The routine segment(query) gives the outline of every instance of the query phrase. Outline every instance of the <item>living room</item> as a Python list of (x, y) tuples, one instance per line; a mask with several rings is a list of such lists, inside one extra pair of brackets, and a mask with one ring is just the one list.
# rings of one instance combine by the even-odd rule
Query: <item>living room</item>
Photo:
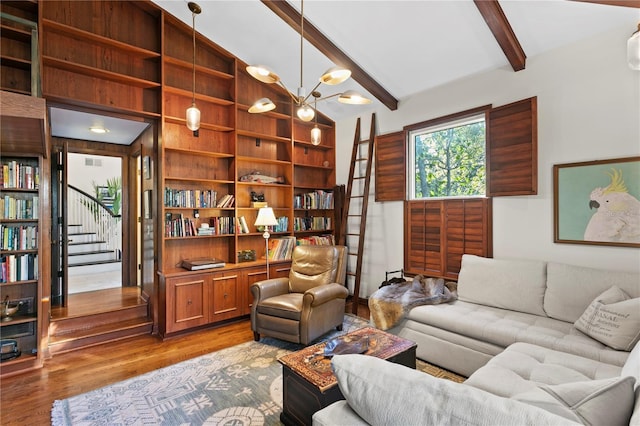
[[(512, 258), (551, 261), (586, 267), (632, 273), (640, 273), (640, 252), (634, 247), (554, 242), (554, 165), (637, 157), (640, 151), (640, 127), (637, 120), (640, 115), (640, 73), (629, 68), (626, 62), (626, 42), (639, 19), (637, 10), (630, 10), (632, 26), (620, 26), (527, 59), (526, 69), (516, 72), (508, 65), (450, 82), (401, 100), (395, 112), (382, 107), (375, 110), (379, 135), (401, 130), (411, 124), (486, 105), (499, 106), (530, 97), (537, 97), (538, 178), (536, 195), (493, 198), (493, 257), (497, 259)], [(360, 297), (366, 299), (375, 292), (388, 271), (401, 269), (404, 264), (403, 202), (371, 202), (369, 208), (366, 245), (363, 258)], [(242, 330), (236, 324), (227, 329), (227, 338), (222, 330), (208, 330), (195, 340), (168, 340), (164, 344), (172, 349), (155, 367), (159, 368), (184, 359), (220, 349), (234, 341), (251, 341), (247, 320)], [(342, 184), (348, 182), (349, 160), (357, 118), (363, 116), (361, 127), (368, 130), (370, 111), (359, 110), (352, 115), (335, 121), (335, 181)], [(60, 380), (65, 375), (56, 370), (57, 356), (45, 362), (44, 374), (56, 374)], [(70, 384), (65, 397), (90, 390), (79, 384)], [(108, 348), (94, 349), (100, 354), (95, 356), (104, 361), (110, 357)], [(181, 353), (179, 347), (186, 342), (201, 346)], [(112, 345), (112, 351), (128, 350), (126, 342)], [(11, 388), (22, 385), (20, 378), (11, 378)], [(40, 380), (42, 385), (47, 379), (24, 376), (24, 381)], [(149, 371), (123, 362), (137, 373)], [(3, 383), (3, 405), (10, 399)], [(3, 409), (2, 422), (12, 423)], [(115, 381), (134, 375), (120, 374)], [(84, 356), (79, 353), (67, 359), (79, 359)], [(217, 342), (205, 344), (202, 340), (213, 340)], [(48, 414), (50, 407), (40, 407)]]

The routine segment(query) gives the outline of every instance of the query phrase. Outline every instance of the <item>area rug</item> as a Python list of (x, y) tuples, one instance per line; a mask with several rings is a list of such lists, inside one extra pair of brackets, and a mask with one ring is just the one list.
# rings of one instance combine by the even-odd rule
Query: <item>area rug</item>
[[(279, 415), (282, 410), (282, 366), (276, 361), (280, 356), (301, 349), (302, 345), (293, 344), (266, 337), (259, 342), (251, 341), (189, 360), (86, 393), (54, 402), (51, 415), (53, 426), (72, 425), (92, 426), (105, 425), (232, 425), (237, 426), (280, 425)], [(315, 343), (332, 338), (368, 325), (363, 319), (346, 314), (342, 331), (334, 331), (318, 339)], [(428, 364), (418, 363), (421, 370)]]

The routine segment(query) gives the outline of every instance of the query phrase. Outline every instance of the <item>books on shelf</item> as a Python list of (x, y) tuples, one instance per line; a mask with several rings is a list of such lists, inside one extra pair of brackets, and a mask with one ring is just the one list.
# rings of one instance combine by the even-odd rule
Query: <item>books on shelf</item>
[(230, 194), (227, 194), (222, 197), (221, 197), (216, 206), (218, 208), (230, 208), (234, 206), (234, 202), (235, 200), (234, 195)]
[(5, 255), (0, 257), (0, 283), (14, 282), (38, 279), (38, 255), (30, 253), (18, 255), (14, 254)]
[(303, 194), (297, 194), (294, 196), (293, 207), (297, 209), (334, 209), (334, 199), (332, 191), (316, 190), (315, 191)]
[(312, 217), (294, 217), (294, 231), (321, 231), (328, 230), (332, 229), (332, 218), (328, 217), (316, 216), (317, 217), (310, 216)]
[(240, 216), (237, 220), (238, 228), (238, 233), (241, 233), (246, 234), (250, 232), (248, 226), (248, 225), (244, 216)]
[(301, 237), (297, 239), (297, 245), (335, 245), (335, 239), (333, 234), (327, 234), (325, 235), (319, 235), (313, 236)]
[(296, 244), (296, 238), (292, 236), (282, 237), (269, 239), (268, 248), (268, 259), (273, 261), (278, 260), (290, 260), (293, 249)]
[(0, 176), (0, 188), (39, 189), (40, 178), (39, 167), (29, 164), (23, 164), (13, 160), (2, 165), (2, 173)]
[(201, 190), (181, 189), (174, 189), (165, 187), (164, 196), (164, 203), (165, 207), (201, 208), (209, 208), (217, 206), (217, 191), (210, 189)]
[(222, 260), (217, 258), (209, 257), (203, 257), (205, 258), (186, 259), (182, 260), (181, 265), (182, 268), (192, 271), (224, 267), (227, 264)]

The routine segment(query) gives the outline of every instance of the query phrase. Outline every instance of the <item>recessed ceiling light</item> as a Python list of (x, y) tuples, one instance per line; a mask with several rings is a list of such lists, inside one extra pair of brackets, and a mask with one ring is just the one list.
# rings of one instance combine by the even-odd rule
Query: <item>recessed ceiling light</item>
[(106, 128), (101, 126), (93, 126), (88, 129), (91, 131), (91, 132), (99, 134), (104, 134), (109, 132), (110, 131)]

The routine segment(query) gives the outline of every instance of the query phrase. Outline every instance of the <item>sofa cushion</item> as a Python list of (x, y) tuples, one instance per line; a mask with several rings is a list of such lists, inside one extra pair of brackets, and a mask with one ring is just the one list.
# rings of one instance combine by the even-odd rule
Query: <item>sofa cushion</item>
[(636, 378), (635, 387), (635, 402), (634, 409), (630, 424), (635, 425), (640, 425), (640, 342), (635, 345), (623, 367), (620, 375), (623, 377), (628, 376)]
[(543, 303), (546, 286), (546, 263), (541, 261), (485, 258), (473, 255), (464, 254), (462, 258), (461, 268), (458, 279), (458, 296), (460, 300), (501, 308), (533, 314), (546, 316), (543, 307)]
[(619, 377), (622, 371), (621, 367), (571, 354), (527, 343), (515, 343), (493, 358), (484, 366), (472, 374), (464, 383), (504, 397), (511, 397), (537, 388), (543, 385), (556, 385), (565, 383), (607, 379)]
[(350, 407), (369, 424), (400, 425), (440, 424), (491, 425), (542, 425), (577, 424), (569, 420), (533, 406), (509, 399), (500, 397), (466, 385), (434, 377), (418, 371), (374, 357), (363, 355), (339, 355), (332, 358), (332, 366), (341, 391)]
[(582, 315), (575, 323), (577, 329), (608, 346), (619, 350), (630, 351), (638, 341), (640, 337), (640, 298), (630, 298), (626, 293), (616, 286), (612, 286), (593, 300)]
[(547, 266), (547, 288), (544, 298), (544, 309), (547, 315), (553, 318), (573, 323), (580, 317), (590, 303), (602, 292), (614, 285), (618, 286), (632, 298), (640, 297), (640, 274), (636, 273), (604, 270), (549, 262)]
[(633, 410), (634, 400), (634, 385), (635, 379), (631, 377), (617, 377), (608, 379), (566, 383), (558, 385), (543, 385), (536, 389), (522, 394), (515, 395), (513, 399), (536, 406), (574, 421), (589, 425), (600, 425), (621, 426), (628, 425)]
[(491, 307), (473, 303), (458, 301), (449, 304), (441, 305), (429, 305), (413, 308), (408, 315), (408, 319), (499, 346), (504, 348), (516, 342), (524, 342), (562, 351), (617, 365), (622, 366), (627, 357), (627, 353), (614, 350), (578, 331), (572, 324), (546, 317)]

